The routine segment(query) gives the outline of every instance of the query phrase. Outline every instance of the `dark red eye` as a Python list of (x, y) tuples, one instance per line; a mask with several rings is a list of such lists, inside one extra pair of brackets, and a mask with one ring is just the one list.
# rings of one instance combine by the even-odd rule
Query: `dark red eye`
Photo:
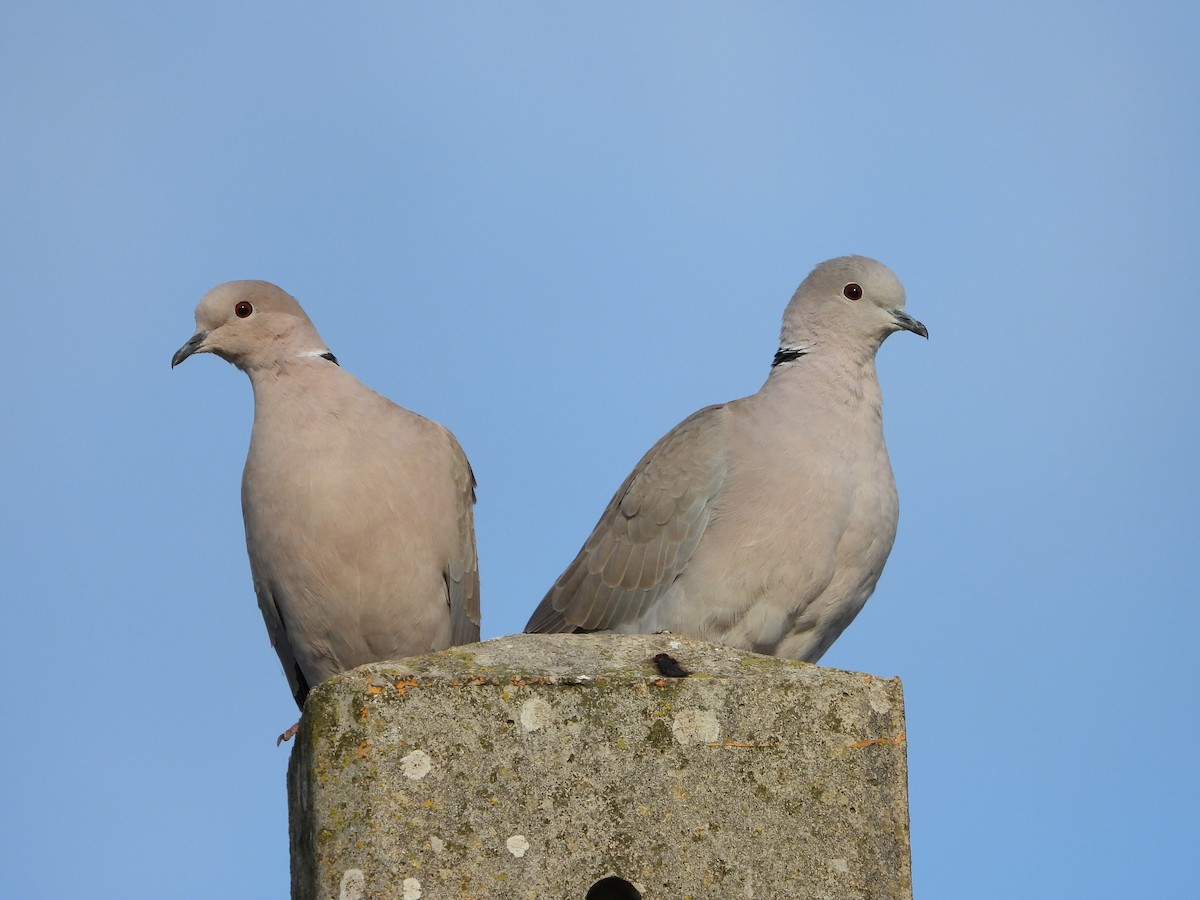
[(848, 283), (843, 289), (843, 293), (846, 298), (853, 301), (857, 301), (862, 297), (863, 293), (861, 286), (856, 283)]
[(253, 307), (251, 303), (246, 301), (241, 301), (235, 307), (235, 314), (241, 318), (245, 318), (251, 315), (253, 311)]

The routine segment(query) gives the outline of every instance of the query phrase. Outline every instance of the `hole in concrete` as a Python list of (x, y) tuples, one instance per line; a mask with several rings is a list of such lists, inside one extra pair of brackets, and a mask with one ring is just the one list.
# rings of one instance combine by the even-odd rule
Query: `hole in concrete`
[(641, 900), (642, 896), (632, 883), (622, 878), (615, 876), (608, 876), (594, 883), (586, 894), (585, 900)]

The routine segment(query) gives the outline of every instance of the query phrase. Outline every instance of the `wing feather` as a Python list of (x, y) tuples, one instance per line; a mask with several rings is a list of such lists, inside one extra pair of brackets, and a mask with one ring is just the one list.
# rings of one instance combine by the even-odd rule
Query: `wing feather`
[(640, 619), (675, 581), (694, 552), (708, 524), (729, 470), (725, 430), (728, 420), (723, 404), (701, 409), (670, 431), (646, 454), (617, 491), (579, 553), (548, 592), (526, 626), (526, 632), (548, 632), (610, 628)]
[(445, 574), (451, 618), (451, 640), (455, 646), (479, 641), (481, 620), (478, 560), (473, 518), (473, 511), (477, 482), (464, 453), (452, 437), (460, 464), (456, 468), (456, 485), (459, 501), (457, 554), (447, 567)]

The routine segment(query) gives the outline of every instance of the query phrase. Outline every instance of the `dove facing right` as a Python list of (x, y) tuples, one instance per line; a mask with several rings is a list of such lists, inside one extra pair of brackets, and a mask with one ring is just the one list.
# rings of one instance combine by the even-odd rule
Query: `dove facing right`
[(618, 490), (575, 559), (552, 586), (527, 623), (526, 632), (612, 631), (629, 633), (667, 631), (785, 658), (816, 661), (857, 615), (876, 586), (895, 538), (899, 504), (882, 431), (881, 396), (875, 368), (875, 354), (887, 336), (903, 329), (928, 338), (927, 328), (904, 311), (905, 291), (889, 267), (863, 256), (846, 256), (820, 263), (800, 285), (784, 312), (780, 345), (765, 383), (754, 395), (699, 410), (669, 432), (645, 455)]

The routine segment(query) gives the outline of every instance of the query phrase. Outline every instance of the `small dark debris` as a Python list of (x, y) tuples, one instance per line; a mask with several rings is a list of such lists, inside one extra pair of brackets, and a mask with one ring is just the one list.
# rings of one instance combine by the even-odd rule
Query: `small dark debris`
[(692, 673), (685, 668), (674, 658), (666, 653), (659, 653), (652, 658), (652, 661), (655, 665), (659, 673), (665, 677), (679, 678), (688, 676)]

